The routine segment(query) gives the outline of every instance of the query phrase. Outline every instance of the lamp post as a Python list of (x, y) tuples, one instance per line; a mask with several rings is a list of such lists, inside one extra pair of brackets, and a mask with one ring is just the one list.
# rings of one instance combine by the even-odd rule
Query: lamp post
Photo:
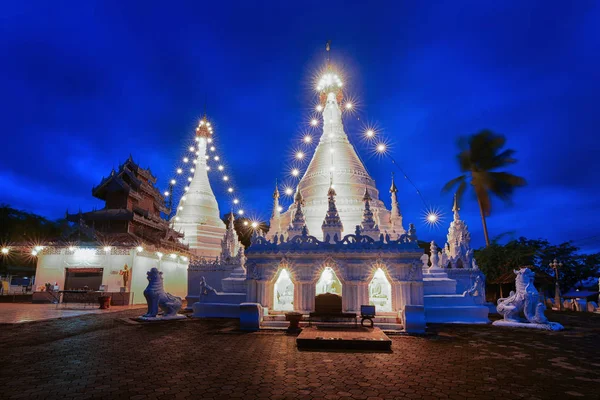
[(557, 259), (554, 259), (549, 265), (550, 267), (554, 269), (555, 275), (555, 304), (557, 308), (557, 310), (561, 311), (563, 310), (563, 306), (560, 299), (560, 295), (559, 278), (558, 269), (562, 267), (564, 265), (561, 263), (557, 262)]

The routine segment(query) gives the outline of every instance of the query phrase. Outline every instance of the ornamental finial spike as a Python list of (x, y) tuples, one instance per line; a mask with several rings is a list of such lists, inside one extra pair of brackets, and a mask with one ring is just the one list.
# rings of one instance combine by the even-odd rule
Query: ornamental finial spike
[(458, 205), (458, 200), (456, 192), (454, 195), (454, 201), (452, 210), (454, 213), (454, 218), (455, 220), (459, 219), (458, 211), (460, 210), (459, 206)]

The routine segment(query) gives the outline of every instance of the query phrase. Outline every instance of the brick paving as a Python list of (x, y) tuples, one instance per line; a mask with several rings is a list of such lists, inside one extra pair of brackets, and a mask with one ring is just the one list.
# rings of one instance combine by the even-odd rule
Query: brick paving
[(65, 318), (90, 314), (105, 314), (111, 312), (116, 312), (134, 308), (143, 308), (147, 306), (143, 305), (119, 306), (112, 306), (106, 310), (100, 310), (98, 305), (78, 304), (44, 304), (18, 303), (0, 303), (0, 324), (18, 323), (22, 323), (60, 318)]
[(551, 319), (569, 326), (568, 330), (556, 333), (484, 326), (433, 326), (430, 334), (423, 336), (392, 336), (392, 353), (297, 351), (295, 337), (274, 331), (240, 333), (234, 322), (225, 320), (183, 320), (170, 323), (138, 324), (126, 318), (140, 315), (140, 309), (115, 313), (80, 316), (66, 319), (0, 326), (0, 399), (87, 398), (120, 399), (407, 399), (598, 399), (600, 394), (600, 315), (565, 313), (548, 313)]

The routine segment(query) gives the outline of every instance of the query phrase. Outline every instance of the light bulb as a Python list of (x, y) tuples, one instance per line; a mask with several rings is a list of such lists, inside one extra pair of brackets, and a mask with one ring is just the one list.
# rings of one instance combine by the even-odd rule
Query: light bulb
[(291, 173), (292, 173), (293, 176), (297, 177), (299, 174), (299, 170), (295, 168), (294, 168)]
[(186, 163), (190, 160), (186, 157), (184, 157), (183, 160), (184, 163)]
[(312, 137), (310, 135), (306, 135), (305, 137), (304, 135), (303, 141), (308, 144), (312, 142)]
[(318, 125), (318, 120), (316, 119), (312, 119), (310, 122), (311, 126), (315, 127), (316, 126)]
[(296, 158), (299, 159), (303, 159), (304, 157), (304, 153), (300, 151), (296, 153)]

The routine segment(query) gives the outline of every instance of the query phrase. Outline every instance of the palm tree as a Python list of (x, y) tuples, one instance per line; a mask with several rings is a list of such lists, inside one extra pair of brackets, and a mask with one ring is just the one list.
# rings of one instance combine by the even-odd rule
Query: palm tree
[(515, 188), (526, 185), (526, 179), (506, 172), (499, 172), (495, 170), (518, 162), (513, 156), (515, 151), (511, 149), (501, 150), (506, 141), (505, 137), (488, 130), (483, 130), (473, 135), (460, 138), (458, 144), (461, 151), (457, 157), (462, 175), (448, 182), (443, 188), (444, 192), (450, 191), (453, 187), (458, 186), (456, 193), (458, 202), (467, 187), (467, 179), (469, 178), (477, 199), (481, 215), (486, 244), (487, 247), (490, 243), (486, 223), (486, 218), (490, 215), (491, 207), (490, 193), (508, 202)]

